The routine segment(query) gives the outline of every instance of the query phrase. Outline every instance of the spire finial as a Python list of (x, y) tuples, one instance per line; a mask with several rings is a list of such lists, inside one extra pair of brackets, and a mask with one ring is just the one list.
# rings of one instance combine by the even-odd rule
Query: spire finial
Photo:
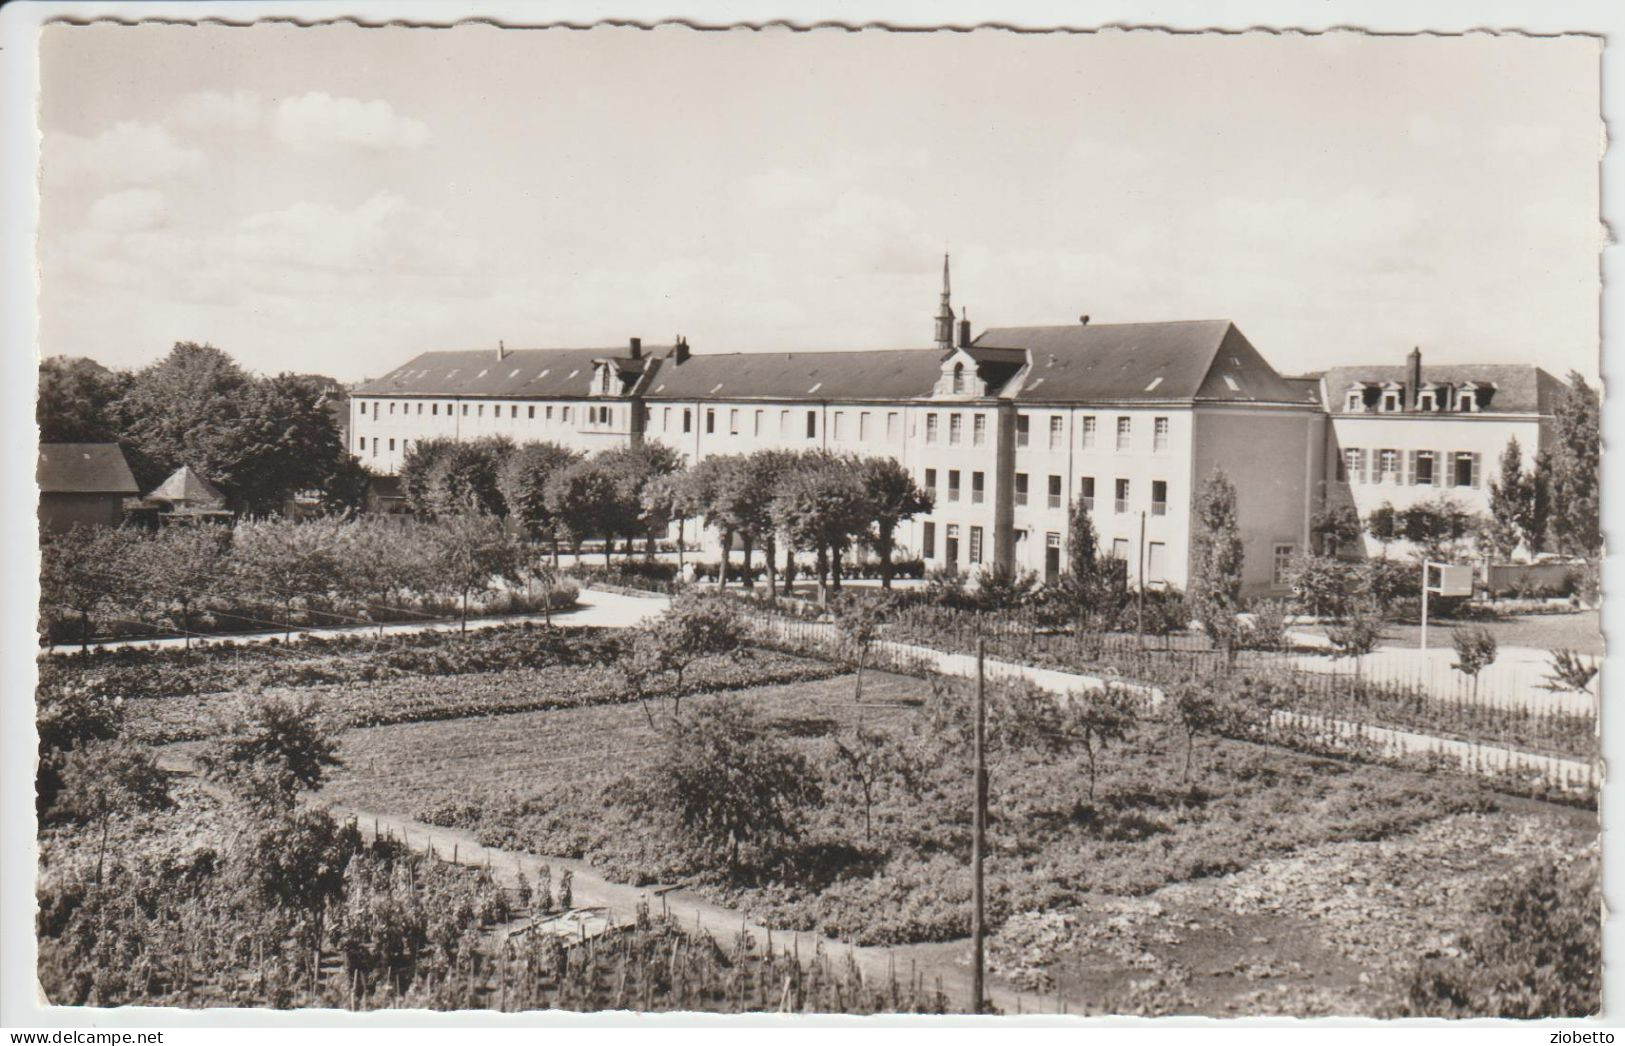
[(936, 317), (935, 334), (936, 347), (940, 350), (947, 351), (953, 347), (953, 327), (954, 319), (951, 304), (951, 294), (949, 270), (949, 255), (945, 250), (943, 266), (943, 280), (939, 310)]

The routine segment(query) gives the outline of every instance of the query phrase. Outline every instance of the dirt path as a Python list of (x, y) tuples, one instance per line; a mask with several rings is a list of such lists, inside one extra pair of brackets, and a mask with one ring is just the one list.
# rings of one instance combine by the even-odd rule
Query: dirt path
[[(535, 883), (544, 864), (553, 868), (555, 889), (560, 871), (570, 870), (575, 908), (606, 908), (615, 924), (633, 922), (638, 904), (648, 903), (652, 912), (669, 912), (682, 926), (707, 932), (724, 945), (743, 930), (753, 936), (760, 948), (770, 939), (775, 950), (793, 949), (810, 958), (820, 946), (835, 960), (850, 955), (867, 980), (885, 983), (893, 971), (901, 982), (908, 978), (911, 960), (926, 986), (940, 985), (954, 1011), (967, 1012), (970, 998), (969, 941), (895, 947), (855, 946), (814, 933), (774, 930), (746, 918), (739, 911), (716, 904), (680, 887), (636, 886), (610, 882), (584, 860), (542, 856), (481, 845), (472, 832), (434, 826), (405, 817), (336, 804), (330, 808), (336, 817), (354, 820), (367, 838), (376, 833), (401, 840), (418, 853), (432, 850), (437, 858), (474, 866), (487, 866), (503, 886), (515, 886), (520, 872)], [(990, 976), (987, 994), (995, 1006), (1007, 1013), (1036, 1012), (1039, 1004), (1054, 1012), (1054, 997), (1037, 1000), (1032, 994), (1018, 995)], [(1077, 1012), (1078, 1004), (1073, 1000), (1070, 1011)]]

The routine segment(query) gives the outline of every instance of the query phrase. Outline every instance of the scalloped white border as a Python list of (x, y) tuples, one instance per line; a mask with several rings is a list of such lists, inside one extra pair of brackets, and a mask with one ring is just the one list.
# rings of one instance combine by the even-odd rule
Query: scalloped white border
[[(44, 1), (0, 6), (0, 245), (0, 491), (0, 539), (6, 552), (0, 608), (0, 921), (0, 1027), (163, 1028), (180, 1032), (168, 1041), (204, 1041), (196, 1028), (229, 1027), (235, 1037), (299, 1026), (328, 1041), (363, 1030), (430, 1028), (434, 1031), (387, 1033), (426, 1041), (453, 1028), (516, 1029), (541, 1025), (575, 1037), (605, 1027), (655, 1028), (662, 1037), (711, 1038), (723, 1027), (753, 1035), (794, 1025), (910, 1035), (963, 1035), (986, 1018), (784, 1018), (770, 1017), (468, 1014), (138, 1010), (93, 1011), (39, 1006), (36, 993), (32, 918), (34, 862), (32, 694), (37, 565), (33, 486), (33, 393), (36, 359), (35, 299), (37, 32), (51, 21), (247, 25), (261, 22), (438, 28), (476, 22), (524, 30), (683, 26), (699, 31), (785, 29), (800, 31), (1117, 32), (1426, 35), (1505, 34), (1543, 36), (1580, 33), (1602, 37), (1603, 116), (1625, 111), (1625, 4), (1603, 0), (1408, 0), (1228, 0), (1222, 6), (1210, 0), (1082, 0), (1078, 2), (850, 0), (549, 0), (545, 3), (400, 0), (393, 2), (61, 2)], [(1218, 1022), (1193, 1017), (1153, 1021), (1030, 1017), (1005, 1019), (1002, 1023), (1090, 1030), (1090, 1034), (1170, 1036), (1198, 1028), (1237, 1042), (1253, 1040), (1264, 1027), (1326, 1033), (1337, 1027), (1370, 1029), (1372, 1021), (1263, 1019)], [(1463, 1022), (1459, 1034), (1517, 1035), (1520, 1042), (1546, 1041), (1550, 1029), (1619, 1024), (1625, 1005), (1625, 925), (1613, 914), (1605, 926), (1604, 1018), (1599, 1022), (1555, 1022), (1529, 1027), (1494, 1021)], [(1625, 470), (1613, 468), (1625, 429), (1625, 406), (1612, 397), (1604, 400), (1604, 523), (1615, 550), (1625, 504)], [(1613, 236), (1599, 261), (1603, 271), (1602, 375), (1605, 387), (1625, 346), (1614, 319), (1625, 302), (1615, 280), (1619, 251)], [(1625, 794), (1620, 774), (1603, 787), (1605, 896), (1625, 906), (1625, 842), (1606, 825)], [(1602, 215), (1609, 230), (1620, 225), (1621, 165), (1616, 149), (1603, 158)], [(1625, 754), (1625, 715), (1604, 714), (1605, 757)], [(1383, 1034), (1419, 1040), (1448, 1032), (1435, 1022), (1403, 1022), (1385, 1027)], [(1625, 685), (1616, 683), (1621, 658), (1611, 651), (1603, 671), (1605, 702), (1625, 700)], [(1605, 593), (1625, 592), (1625, 569), (1617, 552), (1604, 564)], [(1604, 605), (1603, 628), (1611, 637), (1620, 613), (1612, 597)]]

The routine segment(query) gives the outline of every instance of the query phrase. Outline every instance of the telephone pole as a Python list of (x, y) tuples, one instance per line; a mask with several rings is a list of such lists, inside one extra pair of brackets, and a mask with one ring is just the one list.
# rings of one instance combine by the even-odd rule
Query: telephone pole
[(1138, 560), (1137, 623), (1137, 642), (1139, 646), (1144, 647), (1144, 622), (1146, 555), (1145, 541), (1146, 533), (1146, 514), (1143, 509), (1140, 513), (1140, 526)]
[(973, 1013), (984, 1013), (984, 968), (985, 960), (984, 937), (984, 883), (983, 864), (985, 841), (987, 782), (985, 764), (985, 675), (984, 670), (985, 640), (979, 636), (977, 640), (976, 659), (977, 666), (975, 723), (974, 732), (975, 794), (972, 865), (973, 877)]

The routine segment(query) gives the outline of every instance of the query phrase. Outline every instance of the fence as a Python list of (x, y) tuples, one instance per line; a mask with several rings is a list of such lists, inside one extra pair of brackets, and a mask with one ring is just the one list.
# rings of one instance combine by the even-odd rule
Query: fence
[[(1132, 684), (1159, 701), (1166, 686), (1221, 678), (1275, 707), (1268, 720), (1270, 739), (1312, 750), (1349, 753), (1426, 766), (1443, 765), (1502, 778), (1524, 790), (1543, 788), (1592, 794), (1600, 783), (1598, 723), (1590, 695), (1565, 705), (1548, 694), (1471, 699), (1454, 690), (1440, 697), (1428, 691), (1425, 676), (1402, 682), (1362, 668), (1304, 667), (1305, 654), (1241, 650), (1230, 660), (1199, 636), (1179, 635), (1145, 640), (1120, 634), (1059, 631), (1018, 615), (966, 615), (929, 607), (903, 609), (878, 630), (863, 652), (865, 665), (910, 673), (973, 674), (977, 639), (984, 641), (989, 677), (1020, 676), (1059, 692), (1114, 683)], [(743, 613), (755, 642), (780, 649), (856, 663), (857, 645), (833, 623), (751, 609)]]

